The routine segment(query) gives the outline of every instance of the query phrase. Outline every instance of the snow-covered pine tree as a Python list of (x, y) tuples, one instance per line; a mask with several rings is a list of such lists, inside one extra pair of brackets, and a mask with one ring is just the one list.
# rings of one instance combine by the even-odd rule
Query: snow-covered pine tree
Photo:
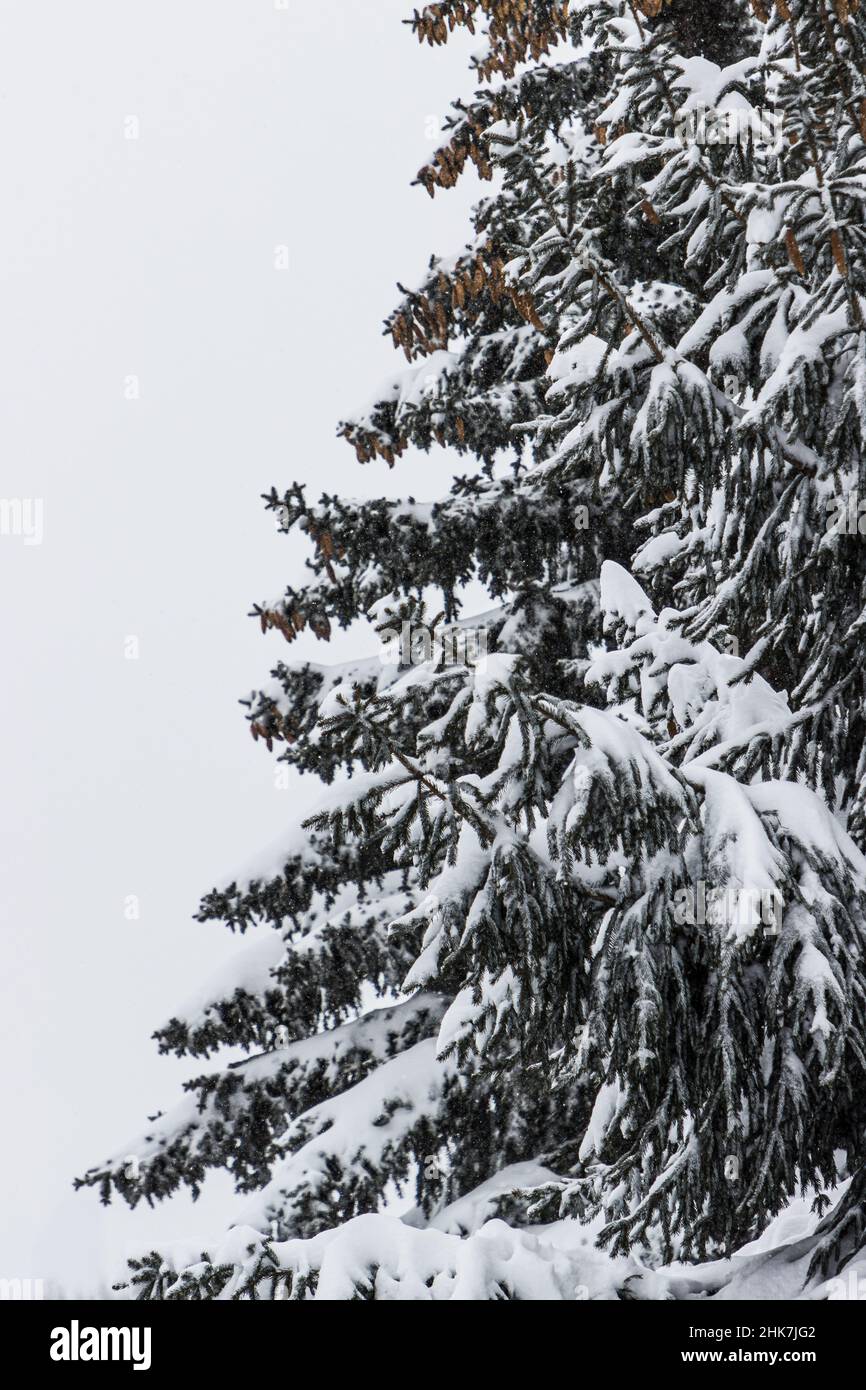
[[(754, 766), (821, 784), (830, 803), (850, 812), (850, 829), (863, 844), (866, 777), (863, 664), (859, 657), (866, 589), (866, 501), (862, 474), (866, 392), (863, 199), (866, 192), (866, 14), (858, 4), (808, 0), (775, 5), (754, 0), (753, 42), (727, 67), (677, 57), (661, 5), (587, 4), (578, 8), (592, 43), (618, 49), (619, 76), (599, 120), (607, 140), (595, 183), (623, 187), (656, 229), (662, 254), (691, 298), (654, 285), (655, 304), (644, 306), (637, 286), (627, 295), (600, 242), (610, 222), (603, 210), (568, 228), (558, 194), (552, 197), (548, 226), (521, 261), (527, 287), (542, 277), (559, 306), (562, 292), (546, 278), (551, 249), (572, 245), (586, 267), (574, 297), (584, 312), (557, 347), (577, 365), (536, 426), (549, 450), (545, 470), (564, 480), (592, 460), (599, 473), (642, 491), (640, 526), (651, 534), (633, 561), (661, 599), (683, 606), (686, 636), (724, 639), (749, 655), (750, 664), (790, 691), (798, 722), (785, 744), (754, 746)], [(699, 144), (688, 138), (688, 118), (706, 110), (731, 112), (748, 139)], [(767, 110), (780, 121), (778, 138), (768, 138)], [(625, 334), (622, 345), (612, 342), (614, 325)]]
[[(265, 1231), (307, 1235), (380, 1204), (384, 1192), (408, 1177), (423, 1208), (441, 1204), (444, 1189), (464, 1192), (536, 1146), (560, 1141), (572, 1127), (568, 1115), (534, 1084), (492, 1101), (487, 1081), (452, 1077), (431, 1056), (445, 999), (427, 994), (367, 1016), (372, 1003), (394, 999), (413, 957), (410, 948), (388, 933), (387, 924), (422, 897), (419, 869), (373, 841), (323, 837), (300, 827), (259, 874), (207, 895), (199, 915), (243, 932), (255, 922), (274, 926), (273, 945), (255, 944), (242, 979), (217, 982), (183, 1018), (173, 1018), (156, 1034), (161, 1051), (202, 1058), (237, 1045), (257, 1054), (246, 1064), (203, 1076), (189, 1085), (187, 1102), (124, 1149), (141, 1157), (140, 1167), (119, 1159), (84, 1175), (107, 1202), (115, 1192), (131, 1203), (159, 1200), (185, 1184), (195, 1193), (211, 1167), (229, 1168), (240, 1192), (254, 1192), (268, 1179), (290, 1120), (314, 1135), (330, 1121), (307, 1118), (316, 1106), (351, 1089), (370, 1112), (369, 1144), (301, 1160), (306, 1174), (283, 1214), (270, 1216)], [(314, 543), (313, 583), (254, 609), (263, 629), (277, 629), (287, 640), (306, 627), (324, 641), (333, 626), (389, 606), (421, 634), (439, 632), (419, 597), (433, 585), (447, 620), (459, 612), (459, 586), (476, 574), (510, 604), (472, 625), (472, 643), (493, 647), (505, 624), (539, 686), (565, 690), (558, 662), (585, 656), (587, 634), (598, 627), (597, 592), (589, 580), (604, 553), (629, 548), (617, 538), (624, 524), (552, 487), (544, 504), (528, 506), (520, 489), (521, 450), (512, 444), (513, 464), (493, 477), (492, 458), (509, 440), (510, 424), (533, 413), (515, 406), (527, 381), (543, 379), (546, 351), (527, 300), (504, 289), (488, 227), (506, 226), (516, 236), (522, 211), (514, 192), (505, 190), (481, 205), (467, 252), (449, 264), (445, 341), (417, 325), (443, 313), (424, 288), (413, 300), (412, 338), (399, 309), (390, 325), (414, 364), (400, 384), (400, 400), (419, 400), (410, 429), (401, 415), (398, 429), (423, 447), (441, 439), (478, 458), (481, 468), (434, 505), (386, 498), (361, 506), (328, 496), (310, 506), (299, 487), (267, 498), (287, 531), (299, 526)], [(372, 763), (366, 748), (319, 735), (318, 708), (333, 686), (372, 695), (405, 675), (399, 656), (393, 669), (376, 659), (340, 667), (278, 663), (271, 683), (248, 700), (251, 733), (288, 762), (328, 784), (352, 774), (355, 789)], [(500, 97), (512, 111), (545, 87), (543, 63), (516, 77), (513, 63), (534, 53), (536, 60), (563, 36), (557, 5), (537, 21), (492, 13), (490, 62), (479, 76), (507, 75)], [(450, 653), (435, 689), (407, 693), (401, 714), (407, 743), (460, 698), (472, 672)], [(531, 118), (534, 141), (576, 116), (582, 89), (574, 54), (551, 99)], [(363, 420), (343, 428), (362, 456), (399, 454)], [(436, 407), (436, 389), (460, 372), (466, 403), (451, 395)], [(463, 1140), (445, 1169), (436, 1164), (454, 1134)], [(438, 41), (424, 13), (414, 23), (420, 40)], [(454, 19), (471, 24), (476, 5), (457, 6)], [(387, 418), (388, 395), (372, 415)]]
[[(683, 608), (683, 634), (746, 652), (747, 665), (789, 692), (796, 719), (784, 738), (759, 731), (747, 750), (752, 772), (808, 780), (844, 818), (861, 849), (866, 841), (866, 760), (862, 642), (866, 577), (863, 429), (866, 422), (866, 337), (864, 333), (864, 200), (866, 178), (866, 14), (859, 4), (823, 0), (753, 1), (755, 39), (733, 64), (683, 63), (665, 47), (665, 10), (659, 5), (582, 5), (587, 33), (597, 45), (620, 44), (620, 81), (599, 120), (608, 134), (598, 181), (624, 184), (663, 238), (661, 249), (701, 289), (677, 325), (661, 318), (672, 292), (645, 311), (635, 295), (617, 305), (627, 337), (618, 351), (607, 328), (595, 344), (599, 373), (587, 380), (589, 315), (572, 336), (578, 367), (560, 407), (537, 422), (544, 439), (559, 441), (547, 467), (565, 478), (595, 456), (595, 468), (662, 497), (637, 523), (650, 534), (632, 561), (659, 598)], [(759, 138), (698, 144), (688, 138), (690, 115), (725, 108)], [(841, 1217), (844, 1239), (831, 1222), (827, 1248), (836, 1254), (866, 1226), (866, 1173), (857, 1175)], [(554, 206), (547, 231), (523, 259), (523, 283), (533, 284), (565, 227)], [(606, 222), (589, 217), (568, 237), (599, 270), (596, 239)]]
[[(607, 1249), (693, 1258), (742, 1246), (797, 1190), (860, 1173), (814, 1246), (815, 1268), (847, 1257), (863, 1236), (865, 862), (842, 825), (863, 826), (850, 757), (862, 757), (862, 671), (850, 674), (864, 574), (855, 538), (823, 525), (821, 508), (859, 477), (862, 406), (859, 279), (863, 14), (852, 3), (778, 6), (621, 0), (564, 3), (447, 0), (414, 15), (417, 36), (435, 45), (458, 23), (484, 29), (477, 101), (454, 111), (448, 143), (419, 177), (430, 192), (450, 184), (468, 160), (498, 182), (476, 211), (473, 241), (457, 259), (438, 259), (387, 325), (411, 364), (368, 412), (341, 427), (364, 461), (447, 441), (482, 465), (435, 505), (270, 493), (267, 504), (314, 542), (313, 583), (255, 611), (289, 640), (307, 625), (320, 637), (362, 615), (393, 634), (406, 622), (427, 649), (337, 668), (281, 664), (248, 705), (253, 734), (329, 785), (318, 812), (269, 872), (209, 895), (200, 913), (240, 929), (264, 920), (276, 929), (242, 977), (158, 1033), (161, 1049), (204, 1056), (236, 1043), (255, 1055), (189, 1085), (189, 1101), (123, 1152), (141, 1155), (135, 1178), (119, 1158), (84, 1175), (104, 1195), (152, 1201), (223, 1166), (252, 1197), (245, 1220), (211, 1253), (157, 1252), (136, 1267), (132, 1284), (143, 1297), (572, 1297), (587, 1275), (587, 1247), (546, 1244), (537, 1223), (579, 1215)], [(738, 111), (751, 131), (770, 101), (785, 115), (785, 139), (700, 142), (693, 133), (700, 112)], [(485, 583), (497, 607), (471, 623), (460, 617), (460, 587), (472, 577)], [(372, 1213), (409, 1183), (418, 1205), (407, 1217)], [(657, 606), (618, 564), (632, 556)], [(613, 1265), (617, 1288), (635, 1273), (624, 1252)]]

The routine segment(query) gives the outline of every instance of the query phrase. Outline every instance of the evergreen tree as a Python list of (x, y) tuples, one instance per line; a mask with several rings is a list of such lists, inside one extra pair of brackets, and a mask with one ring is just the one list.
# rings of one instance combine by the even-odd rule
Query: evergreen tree
[[(161, 1050), (206, 1057), (231, 1044), (252, 1055), (188, 1084), (188, 1101), (123, 1151), (141, 1156), (135, 1175), (117, 1158), (80, 1180), (131, 1202), (156, 1200), (222, 1166), (251, 1197), (245, 1220), (211, 1256), (156, 1253), (136, 1266), (132, 1283), (144, 1297), (570, 1297), (588, 1255), (558, 1253), (521, 1227), (577, 1215), (616, 1258), (620, 1290), (635, 1273), (628, 1256), (696, 1260), (741, 1248), (799, 1191), (815, 1188), (820, 1211), (840, 1177), (853, 1182), (812, 1240), (808, 1278), (838, 1267), (861, 1244), (866, 1223), (864, 674), (857, 658), (866, 582), (859, 514), (864, 425), (863, 232), (866, 16), (851, 0), (716, 5), (700, 0), (441, 0), (413, 16), (420, 41), (439, 45), (458, 24), (483, 30), (475, 101), (454, 107), (446, 144), (418, 178), (434, 197), (471, 162), (495, 190), (476, 207), (471, 244), (455, 259), (436, 257), (386, 325), (410, 364), (365, 414), (340, 426), (363, 462), (447, 442), (479, 463), (439, 501), (308, 499), (300, 486), (265, 498), (288, 532), (301, 528), (313, 545), (311, 583), (255, 610), (264, 631), (329, 633), (365, 615), (381, 634), (389, 656), (337, 667), (281, 663), (247, 703), (253, 736), (328, 788), (274, 870), (209, 894), (199, 914), (241, 931), (263, 921), (275, 929), (235, 986), (157, 1033)], [(478, 619), (462, 617), (461, 588), (480, 578), (496, 606)], [(412, 1188), (416, 1209), (401, 1220), (379, 1211), (390, 1193)]]

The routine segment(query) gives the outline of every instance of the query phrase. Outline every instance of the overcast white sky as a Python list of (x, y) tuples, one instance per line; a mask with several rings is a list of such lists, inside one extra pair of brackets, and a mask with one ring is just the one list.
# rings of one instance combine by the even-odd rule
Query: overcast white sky
[[(452, 251), (465, 240), (472, 183), (432, 202), (409, 182), (429, 154), (428, 120), (469, 89), (466, 35), (444, 50), (421, 49), (400, 22), (412, 5), (400, 0), (83, 0), (0, 0), (0, 166), (5, 197), (0, 234), (0, 496), (43, 499), (43, 543), (0, 534), (2, 800), (0, 805), (0, 1037), (1, 1042), (0, 1277), (61, 1279), (67, 1292), (84, 1292), (133, 1243), (219, 1231), (232, 1216), (230, 1185), (220, 1177), (195, 1209), (185, 1197), (155, 1212), (101, 1211), (94, 1193), (71, 1194), (71, 1179), (137, 1133), (146, 1115), (178, 1100), (180, 1078), (206, 1068), (158, 1058), (149, 1034), (241, 944), (218, 926), (190, 921), (201, 894), (255, 857), (316, 793), (312, 781), (277, 791), (270, 759), (251, 739), (237, 703), (287, 651), (276, 633), (262, 639), (247, 610), (300, 577), (304, 548), (276, 533), (258, 494), (297, 478), (328, 490), (437, 496), (449, 475), (442, 458), (407, 457), (390, 476), (382, 464), (361, 469), (334, 427), (398, 362), (379, 325), (396, 300), (395, 279), (418, 280), (430, 251)], [(288, 246), (289, 270), (274, 269), (275, 246)], [(138, 921), (124, 916), (130, 894), (141, 901)], [(126, 659), (127, 638), (138, 639), (139, 659)]]

